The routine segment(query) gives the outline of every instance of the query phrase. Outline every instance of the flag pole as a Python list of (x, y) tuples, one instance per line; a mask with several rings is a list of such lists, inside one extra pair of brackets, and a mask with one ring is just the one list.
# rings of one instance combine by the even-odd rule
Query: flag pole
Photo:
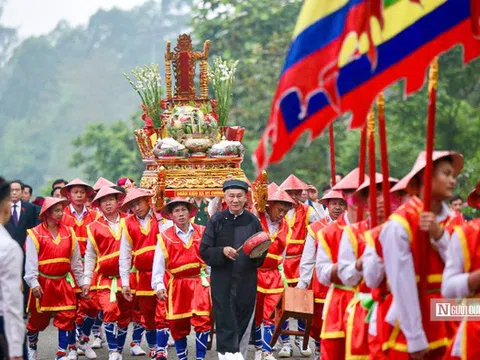
[(389, 171), (388, 154), (386, 132), (385, 110), (384, 101), (384, 95), (382, 91), (377, 99), (378, 119), (378, 128), (380, 144), (381, 164), (383, 179), (382, 189), (383, 193), (384, 203), (384, 219), (386, 220), (390, 215), (391, 211), (390, 192)]
[(377, 212), (376, 199), (377, 197), (376, 192), (377, 192), (376, 185), (376, 165), (375, 142), (375, 116), (373, 106), (368, 115), (367, 129), (368, 137), (368, 155), (370, 184), (369, 187), (369, 198), (370, 202), (369, 207), (370, 212), (370, 224), (371, 228), (377, 227)]
[[(359, 185), (360, 185), (364, 182), (365, 178), (366, 160), (366, 150), (367, 130), (367, 126), (364, 126), (361, 131), (360, 142), (359, 166)], [(357, 221), (361, 221), (362, 218), (363, 220), (363, 214), (364, 210), (362, 205), (359, 205), (357, 209)]]
[[(424, 175), (423, 210), (427, 212), (431, 210), (432, 188), (433, 162), (433, 155), (435, 136), (436, 112), (436, 93), (438, 82), (438, 57), (435, 57), (431, 64), (429, 72), (429, 80), (428, 89), (429, 93), (426, 142), (426, 163)], [(424, 309), (428, 309), (427, 296), (427, 276), (426, 272), (427, 266), (420, 266), (418, 270), (420, 279), (419, 284), (419, 288), (420, 304), (424, 306)], [(426, 231), (419, 242), (420, 264), (428, 264), (427, 250), (430, 245), (430, 236)], [(428, 316), (422, 316), (424, 328), (428, 322)]]
[(331, 185), (332, 187), (336, 185), (336, 181), (335, 156), (335, 148), (334, 135), (333, 122), (331, 122), (329, 126), (329, 135), (330, 153), (330, 157), (331, 177)]

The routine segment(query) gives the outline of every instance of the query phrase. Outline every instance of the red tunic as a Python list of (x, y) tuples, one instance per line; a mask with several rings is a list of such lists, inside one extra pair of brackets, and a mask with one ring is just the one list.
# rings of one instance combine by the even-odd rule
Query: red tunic
[[(123, 226), (120, 224), (116, 233), (110, 228), (104, 217), (100, 217), (87, 227), (88, 236), (91, 240), (97, 256), (97, 265), (95, 270), (97, 274), (97, 279), (96, 281), (97, 289), (108, 289), (112, 290), (112, 285), (117, 287), (117, 291), (121, 291), (121, 281), (119, 273), (119, 262), (120, 248)], [(125, 217), (125, 214), (120, 214), (121, 218)], [(122, 223), (123, 219), (120, 220)]]
[(307, 227), (309, 224), (310, 213), (313, 211), (311, 207), (300, 202), (295, 209), (292, 220), (288, 220), (288, 214), (286, 217), (287, 222), (292, 232), (290, 241), (287, 245), (286, 256), (284, 263), (284, 269), (286, 278), (289, 285), (294, 285), (298, 282), (300, 277), (299, 270), (301, 258), (303, 251), (307, 234)]
[(75, 215), (71, 211), (70, 206), (65, 207), (62, 222), (65, 225), (72, 228), (76, 235), (78, 242), (82, 259), (84, 258), (86, 249), (87, 237), (88, 237), (87, 230), (87, 226), (94, 221), (100, 217), (100, 213), (93, 209), (87, 209), (87, 212), (84, 216), (81, 221), (78, 221)]
[[(374, 349), (370, 348), (370, 352), (375, 351), (376, 354), (381, 353), (382, 345), (387, 341), (390, 334), (391, 327), (389, 323), (385, 321), (386, 316), (391, 305), (393, 297), (392, 296), (387, 285), (386, 276), (377, 288), (371, 289), (372, 299), (378, 303), (377, 308), (377, 321), (376, 325), (377, 329), (377, 335), (375, 341), (370, 344), (374, 347)], [(365, 232), (364, 235), (365, 242), (374, 249), (376, 253), (383, 262), (383, 249), (379, 237), (384, 225), (383, 224)]]
[[(419, 198), (414, 197), (399, 208), (388, 219), (397, 221), (402, 225), (409, 236), (410, 244), (417, 280), (418, 282), (418, 269), (421, 267), (420, 260), (424, 256), (420, 256), (418, 242), (423, 239), (423, 234), (419, 229), (419, 216), (423, 208), (423, 203)], [(437, 250), (432, 246), (427, 246), (427, 253), (428, 262), (427, 271), (427, 300), (424, 304), (430, 304), (430, 299), (441, 298), (441, 285), (444, 266), (443, 260)], [(444, 321), (438, 322), (429, 321), (424, 329), (429, 345), (429, 349), (432, 350), (448, 346), (452, 335), (453, 323)], [(394, 348), (398, 351), (407, 352), (407, 343), (398, 323), (393, 329), (388, 340), (384, 345), (384, 349)], [(448, 216), (441, 224), (450, 234), (453, 230), (454, 226), (463, 222), (463, 219), (458, 216)], [(430, 318), (430, 309), (428, 306), (420, 308), (422, 317)]]
[[(88, 209), (87, 207), (87, 212), (84, 216), (81, 221), (78, 221), (75, 215), (71, 211), (70, 205), (64, 208), (62, 223), (71, 228), (72, 228), (75, 233), (79, 246), (81, 258), (84, 259), (86, 248), (88, 234), (87, 233), (87, 226), (94, 221), (100, 217), (100, 213), (93, 209)], [(76, 288), (76, 292), (80, 294), (81, 290), (77, 284)], [(90, 290), (95, 290), (95, 286), (92, 286)], [(95, 280), (95, 273), (94, 278)]]
[(188, 318), (194, 315), (201, 316), (209, 316), (211, 308), (210, 291), (209, 287), (202, 285), (201, 272), (206, 266), (199, 254), (199, 250), (202, 236), (204, 230), (204, 226), (192, 224), (194, 231), (188, 244), (186, 246), (176, 233), (176, 227), (172, 226), (159, 234), (158, 239), (164, 255), (165, 261), (165, 268), (171, 275), (167, 288), (167, 320), (175, 320)]
[[(354, 288), (332, 282), (332, 288), (325, 301), (324, 310), (325, 317), (322, 325), (321, 336), (322, 339), (336, 339), (345, 337), (345, 329), (343, 320), (343, 316), (346, 308), (353, 296)], [(339, 247), (343, 231), (346, 225), (345, 217), (347, 213), (343, 213), (339, 218), (317, 233), (319, 244), (328, 255), (334, 265), (338, 262)]]
[(264, 232), (269, 233), (272, 243), (269, 248), (263, 264), (258, 270), (257, 285), (257, 291), (266, 294), (281, 294), (284, 290), (284, 285), (281, 274), (278, 268), (282, 264), (283, 258), (282, 256), (291, 234), (291, 230), (288, 226), (285, 219), (282, 220), (276, 233), (270, 235), (266, 218), (264, 214), (260, 214), (259, 218)]
[(71, 259), (76, 243), (74, 231), (62, 224), (59, 225), (57, 238), (53, 239), (49, 231), (46, 227), (45, 222), (33, 228), (26, 231), (34, 242), (38, 257), (38, 281), (44, 293), (41, 299), (35, 298), (31, 290), (29, 297), (29, 308), (35, 305), (37, 312), (48, 311), (75, 310), (77, 301), (73, 286), (66, 279), (71, 276)]
[[(463, 250), (464, 264), (464, 273), (471, 273), (479, 269), (480, 269), (480, 219), (477, 218), (466, 223), (465, 225), (456, 227), (455, 231), (460, 241)], [(462, 341), (462, 359), (480, 359), (480, 323), (477, 321), (464, 321), (463, 326)], [(478, 293), (472, 297), (477, 298), (480, 296)]]
[(155, 291), (151, 287), (151, 283), (153, 262), (159, 229), (158, 222), (155, 217), (149, 219), (146, 230), (142, 228), (138, 219), (135, 215), (131, 214), (122, 221), (122, 225), (124, 229), (124, 233), (132, 248), (132, 262), (135, 269), (137, 270), (136, 275), (136, 296), (150, 296), (155, 295)]
[[(345, 351), (347, 359), (361, 357), (368, 357), (369, 353), (368, 340), (368, 329), (369, 325), (366, 320), (369, 310), (369, 308), (363, 306), (359, 293), (369, 293), (370, 289), (366, 285), (363, 279), (355, 289), (356, 295), (352, 298), (347, 306), (344, 316), (345, 329), (346, 333), (346, 342)], [(345, 227), (344, 231), (347, 233), (349, 240), (354, 252), (356, 259), (362, 257), (366, 247), (363, 233), (368, 229), (368, 221), (366, 220)]]

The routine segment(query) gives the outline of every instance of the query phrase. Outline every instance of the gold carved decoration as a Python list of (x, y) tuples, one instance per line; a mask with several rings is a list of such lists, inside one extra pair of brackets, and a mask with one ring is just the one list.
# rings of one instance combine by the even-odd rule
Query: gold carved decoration
[(268, 197), (268, 177), (265, 169), (259, 176), (252, 184), (253, 196), (254, 201), (256, 204), (256, 208), (259, 213), (264, 213), (266, 208)]
[[(152, 152), (153, 148), (150, 136), (144, 129), (139, 129), (134, 132), (143, 161), (146, 167), (140, 182), (140, 187), (153, 192), (152, 202), (155, 208), (159, 209), (163, 206), (165, 197), (180, 196), (221, 196), (223, 183), (230, 175), (233, 179), (246, 180), (245, 174), (241, 168), (242, 157), (222, 158), (156, 158)], [(165, 56), (165, 70), (166, 98), (161, 102), (164, 109), (162, 116), (162, 123), (167, 120), (173, 107), (191, 105), (200, 108), (204, 105), (211, 106), (212, 113), (216, 113), (215, 102), (211, 102), (208, 95), (208, 60), (210, 45), (210, 41), (204, 41), (203, 51), (194, 51), (191, 37), (185, 33), (178, 37), (176, 45), (172, 52), (171, 42), (167, 42)], [(258, 185), (258, 196), (260, 204), (266, 203), (267, 186), (266, 177)], [(196, 93), (195, 78), (197, 62), (199, 62), (199, 94)], [(158, 138), (167, 137), (166, 130), (162, 127), (155, 130)], [(212, 134), (214, 144), (219, 140), (216, 134)]]
[[(200, 99), (208, 100), (208, 79), (207, 75), (208, 67), (207, 63), (210, 44), (210, 41), (205, 41), (203, 51), (193, 51), (192, 40), (189, 34), (181, 34), (177, 41), (177, 45), (172, 53), (170, 41), (167, 42), (165, 57), (165, 65), (166, 67), (165, 76), (167, 92), (167, 100), (173, 99), (194, 101), (198, 98), (196, 92), (194, 80), (196, 67), (196, 62), (200, 61)], [(175, 78), (175, 95), (172, 94), (172, 75), (171, 70), (172, 66)]]

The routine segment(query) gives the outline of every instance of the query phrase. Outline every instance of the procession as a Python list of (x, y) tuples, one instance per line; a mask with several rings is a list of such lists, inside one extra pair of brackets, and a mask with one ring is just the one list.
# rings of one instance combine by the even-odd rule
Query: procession
[[(445, 112), (445, 89), (439, 80), (444, 70), (438, 56), (461, 43), (465, 65), (480, 56), (480, 6), (477, 0), (419, 1), (304, 1), (273, 97), (269, 117), (260, 135), (230, 120), (242, 112), (234, 106), (233, 86), (239, 60), (231, 59), (227, 48), (213, 50), (217, 43), (184, 32), (165, 42), (162, 73), (158, 64), (140, 66), (122, 75), (141, 100), (134, 129), (127, 133), (125, 143), (100, 141), (100, 152), (74, 152), (74, 158), (105, 157), (108, 165), (91, 172), (89, 166), (68, 179), (60, 173), (37, 193), (21, 171), (0, 171), (0, 360), (156, 359), (239, 360), (310, 359), (315, 360), (433, 360), (480, 359), (480, 313), (477, 302), (480, 290), (480, 174), (475, 138), (469, 142), (467, 154), (458, 146), (440, 148), (437, 143), (455, 145), (453, 124), (444, 135), (436, 115)], [(419, 91), (426, 114), (420, 127), (410, 126), (408, 110), (400, 125), (420, 138), (403, 158), (399, 152), (397, 134), (388, 133), (390, 107), (395, 107), (391, 85), (404, 79), (406, 96)], [(329, 166), (320, 168), (313, 158), (281, 167), (285, 155), (296, 150), (304, 132), (326, 144), (316, 155)], [(132, 158), (110, 156), (126, 146), (141, 165), (114, 177)], [(468, 122), (472, 132), (479, 128), (478, 108), (473, 108), (477, 118)], [(348, 113), (348, 130), (338, 130)], [(211, 52), (226, 54), (227, 61), (220, 56), (211, 61)], [(320, 173), (327, 183), (311, 181)], [(79, 137), (72, 144), (81, 147)]]

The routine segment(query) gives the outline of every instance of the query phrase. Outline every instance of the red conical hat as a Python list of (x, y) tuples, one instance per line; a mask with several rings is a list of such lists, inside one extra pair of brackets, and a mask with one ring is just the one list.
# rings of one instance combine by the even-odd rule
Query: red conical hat
[(405, 177), (404, 177), (399, 181), (391, 188), (390, 193), (394, 193), (398, 191), (406, 191), (407, 186), (408, 184), (409, 178)]
[(64, 198), (60, 198), (46, 197), (39, 214), (39, 219), (43, 219), (43, 215), (44, 215), (46, 211), (57, 204), (62, 203), (65, 205), (63, 206), (67, 206), (69, 202), (68, 200)]
[(335, 190), (331, 190), (325, 194), (320, 200), (320, 203), (324, 205), (327, 205), (328, 201), (332, 199), (340, 199), (345, 200), (345, 198), (342, 191)]
[(60, 192), (63, 197), (67, 197), (68, 193), (72, 187), (77, 186), (84, 186), (86, 189), (87, 194), (87, 198), (91, 196), (94, 192), (94, 189), (87, 183), (78, 178), (75, 178), (63, 187), (60, 191)]
[(110, 187), (117, 186), (114, 183), (103, 177), (100, 177), (93, 186), (93, 188), (95, 192), (99, 191), (101, 187), (105, 186)]
[[(453, 159), (454, 175), (455, 177), (459, 174), (463, 167), (464, 163), (463, 155), (457, 152), (451, 151), (434, 151), (433, 154), (432, 159), (434, 162), (439, 160), (443, 158), (450, 157)], [(425, 168), (426, 164), (426, 152), (422, 151), (418, 156), (411, 171), (407, 174), (403, 180), (407, 182), (407, 187), (409, 186), (412, 179)]]
[[(359, 181), (359, 177), (360, 169), (359, 168), (355, 168), (343, 178), (334, 186), (333, 185), (332, 190), (356, 190), (360, 185)], [(364, 180), (368, 180), (368, 177), (365, 173)]]
[(476, 209), (480, 209), (480, 182), (479, 182), (476, 187), (469, 195), (467, 199), (467, 202), (469, 206)]
[(283, 202), (288, 203), (292, 205), (296, 205), (296, 202), (289, 196), (287, 192), (279, 188), (278, 190), (270, 194), (269, 192), (267, 203), (268, 202)]
[(104, 197), (111, 195), (117, 195), (117, 200), (121, 201), (125, 198), (125, 194), (113, 188), (106, 186), (102, 187), (101, 187), (91, 204), (92, 207), (99, 207), (99, 200)]
[(277, 191), (279, 187), (276, 183), (273, 182), (268, 185), (268, 195), (272, 194), (276, 191)]
[[(356, 191), (356, 193), (359, 193), (364, 190), (369, 188), (370, 184), (370, 179), (371, 178), (367, 179), (360, 185)], [(382, 184), (383, 182), (383, 175), (380, 173), (376, 173), (375, 176), (375, 183), (378, 184)], [(391, 177), (390, 176), (389, 181), (391, 185), (394, 184), (398, 183), (398, 179), (396, 179)]]
[(198, 213), (198, 209), (197, 208), (194, 204), (188, 201), (187, 199), (179, 197), (176, 197), (172, 199), (160, 210), (161, 216), (167, 219), (171, 219), (171, 215), (169, 209), (170, 205), (178, 203), (179, 204), (185, 204), (190, 212), (189, 218), (194, 217)]
[(308, 190), (308, 185), (295, 176), (295, 175), (292, 174), (278, 187), (285, 191), (290, 190)]
[(125, 209), (129, 207), (131, 202), (141, 198), (149, 198), (153, 197), (153, 194), (147, 191), (140, 188), (134, 188), (128, 192), (122, 204), (122, 209)]

